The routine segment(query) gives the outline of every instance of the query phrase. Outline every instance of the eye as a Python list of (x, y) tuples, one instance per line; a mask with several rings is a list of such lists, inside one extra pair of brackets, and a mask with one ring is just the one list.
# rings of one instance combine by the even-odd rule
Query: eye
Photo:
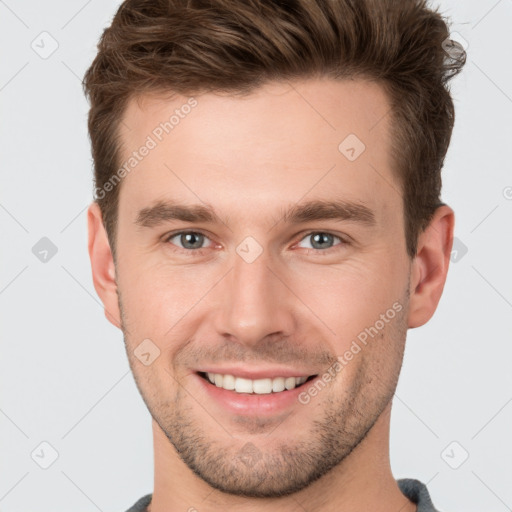
[(348, 243), (340, 237), (330, 233), (326, 232), (311, 232), (301, 239), (301, 241), (311, 239), (310, 247), (305, 247), (316, 252), (320, 251), (322, 252), (326, 252), (332, 249), (336, 250), (336, 246), (332, 245), (335, 239), (339, 240), (342, 243), (337, 245), (347, 245)]
[[(169, 235), (165, 240), (165, 242), (169, 242), (181, 249), (185, 251), (191, 252), (192, 251), (197, 252), (201, 252), (202, 246), (205, 240), (210, 240), (203, 234), (198, 232), (190, 231), (182, 231)], [(178, 242), (172, 242), (175, 238)]]
[[(176, 247), (178, 252), (202, 254), (204, 249), (210, 248), (214, 245), (208, 237), (202, 233), (193, 231), (182, 231), (169, 234), (164, 241)], [(337, 250), (337, 246), (345, 246), (349, 243), (338, 236), (328, 232), (310, 232), (302, 238), (300, 243), (305, 240), (312, 240), (308, 247), (304, 248), (309, 252), (313, 252), (317, 254), (322, 253), (329, 253), (333, 250)], [(333, 245), (335, 240), (339, 240), (341, 243)], [(208, 246), (204, 246), (205, 241), (209, 242)]]

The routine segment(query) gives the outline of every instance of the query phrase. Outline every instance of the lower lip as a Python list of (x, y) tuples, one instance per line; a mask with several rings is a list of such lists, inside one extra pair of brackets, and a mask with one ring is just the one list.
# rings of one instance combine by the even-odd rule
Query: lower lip
[(207, 394), (229, 412), (237, 414), (248, 415), (269, 416), (278, 413), (283, 412), (295, 404), (300, 404), (298, 396), (312, 384), (315, 379), (312, 379), (304, 384), (291, 390), (265, 394), (260, 394), (238, 393), (232, 390), (228, 390), (216, 386), (197, 374), (195, 376)]

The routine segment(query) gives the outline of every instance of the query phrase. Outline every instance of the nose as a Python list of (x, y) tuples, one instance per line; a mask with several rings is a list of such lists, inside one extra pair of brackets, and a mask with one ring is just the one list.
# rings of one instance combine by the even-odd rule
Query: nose
[(278, 338), (290, 336), (296, 326), (294, 320), (293, 294), (287, 286), (284, 278), (274, 267), (264, 251), (257, 259), (249, 263), (237, 254), (234, 257), (233, 267), (217, 291), (221, 296), (219, 309), (216, 318), (216, 327), (218, 334), (244, 345), (249, 346), (257, 345), (260, 341), (270, 336)]

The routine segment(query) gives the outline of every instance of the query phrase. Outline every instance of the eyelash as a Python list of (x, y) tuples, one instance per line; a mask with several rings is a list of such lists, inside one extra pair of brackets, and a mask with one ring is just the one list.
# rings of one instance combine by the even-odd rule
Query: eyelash
[[(340, 240), (341, 243), (336, 246), (331, 247), (327, 249), (312, 249), (306, 248), (306, 254), (310, 254), (313, 253), (317, 255), (328, 255), (344, 246), (349, 245), (349, 242), (345, 239), (328, 231), (310, 231), (302, 236), (299, 241), (300, 242), (309, 236), (316, 234), (325, 234), (330, 235), (334, 238)], [(209, 240), (208, 236), (200, 231), (179, 231), (170, 234), (164, 238), (164, 242), (167, 243), (172, 239), (179, 235), (188, 234), (198, 234), (203, 236)], [(193, 253), (190, 255), (197, 255), (202, 256), (208, 248), (192, 249), (186, 249), (175, 246), (177, 248), (172, 250), (176, 252)]]

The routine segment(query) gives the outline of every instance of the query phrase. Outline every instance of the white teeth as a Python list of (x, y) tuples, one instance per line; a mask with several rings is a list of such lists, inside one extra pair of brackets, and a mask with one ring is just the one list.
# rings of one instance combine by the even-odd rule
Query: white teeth
[(285, 379), (285, 386), (287, 390), (290, 390), (295, 388), (296, 386), (294, 377), (289, 377)]
[(235, 381), (235, 391), (239, 393), (252, 393), (253, 391), (253, 381), (249, 379), (241, 378), (236, 378)]
[(229, 390), (234, 390), (235, 388), (235, 377), (231, 375), (224, 375), (223, 378), (223, 388)]
[(281, 377), (278, 377), (273, 379), (272, 386), (272, 391), (275, 392), (279, 392), (285, 390), (285, 378)]
[(253, 392), (259, 394), (267, 394), (272, 392), (272, 379), (268, 378), (263, 379), (254, 380), (253, 383)]
[(253, 380), (234, 376), (227, 374), (222, 374), (206, 373), (208, 380), (216, 386), (229, 390), (234, 390), (239, 393), (245, 393), (268, 394), (293, 389), (306, 381), (308, 377), (284, 377), (266, 378)]

